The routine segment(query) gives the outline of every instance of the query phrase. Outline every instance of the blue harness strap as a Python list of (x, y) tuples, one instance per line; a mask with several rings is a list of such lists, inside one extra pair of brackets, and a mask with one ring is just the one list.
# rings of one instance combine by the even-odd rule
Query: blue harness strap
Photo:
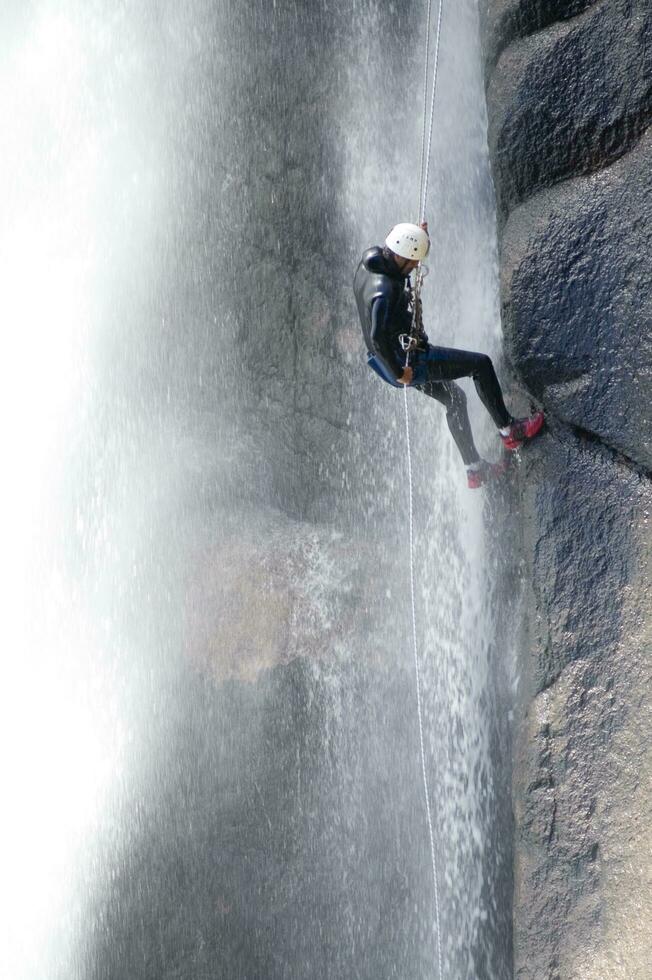
[(396, 381), (386, 368), (384, 364), (376, 355), (371, 352), (367, 352), (367, 364), (373, 370), (385, 381), (394, 387), (399, 388), (403, 388), (404, 386)]

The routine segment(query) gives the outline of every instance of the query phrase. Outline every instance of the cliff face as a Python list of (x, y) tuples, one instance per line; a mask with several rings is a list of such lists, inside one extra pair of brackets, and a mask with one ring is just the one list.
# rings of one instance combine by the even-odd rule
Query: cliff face
[(648, 927), (652, 895), (650, 776), (652, 768), (652, 715), (649, 683), (652, 641), (649, 619), (652, 549), (648, 519), (652, 496), (652, 313), (650, 255), (652, 248), (652, 10), (647, 0), (528, 2), (524, 0), (487, 0), (483, 9), (490, 147), (500, 223), (501, 296), (506, 355), (520, 381), (546, 408), (548, 432), (523, 455), (521, 497), (524, 556), (529, 564), (528, 643), (523, 649), (513, 791), (516, 824), (515, 917), (515, 975), (520, 978), (649, 978), (652, 946)]

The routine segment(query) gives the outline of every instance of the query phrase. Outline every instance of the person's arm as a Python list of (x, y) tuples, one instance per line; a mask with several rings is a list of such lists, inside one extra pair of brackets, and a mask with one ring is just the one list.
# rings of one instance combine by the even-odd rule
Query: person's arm
[(413, 370), (398, 361), (388, 339), (388, 324), (390, 312), (390, 306), (388, 300), (382, 296), (376, 298), (372, 304), (371, 317), (371, 340), (374, 346), (375, 353), (381, 358), (386, 368), (396, 381), (402, 384), (411, 384), (413, 376)]

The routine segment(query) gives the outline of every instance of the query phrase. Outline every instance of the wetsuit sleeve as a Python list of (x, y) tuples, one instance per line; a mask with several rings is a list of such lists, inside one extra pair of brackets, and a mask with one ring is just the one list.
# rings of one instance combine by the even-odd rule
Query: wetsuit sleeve
[(405, 366), (398, 360), (391, 341), (390, 322), (390, 305), (387, 299), (381, 296), (376, 298), (373, 302), (371, 312), (371, 339), (376, 355), (381, 358), (390, 374), (397, 380), (402, 374)]

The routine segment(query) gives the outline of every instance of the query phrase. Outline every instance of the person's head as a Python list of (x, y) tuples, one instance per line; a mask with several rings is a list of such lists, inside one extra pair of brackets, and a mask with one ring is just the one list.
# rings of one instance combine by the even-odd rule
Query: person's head
[(412, 223), (400, 223), (393, 227), (385, 239), (385, 248), (403, 275), (408, 276), (428, 254), (430, 246), (430, 240), (427, 232), (424, 228)]

